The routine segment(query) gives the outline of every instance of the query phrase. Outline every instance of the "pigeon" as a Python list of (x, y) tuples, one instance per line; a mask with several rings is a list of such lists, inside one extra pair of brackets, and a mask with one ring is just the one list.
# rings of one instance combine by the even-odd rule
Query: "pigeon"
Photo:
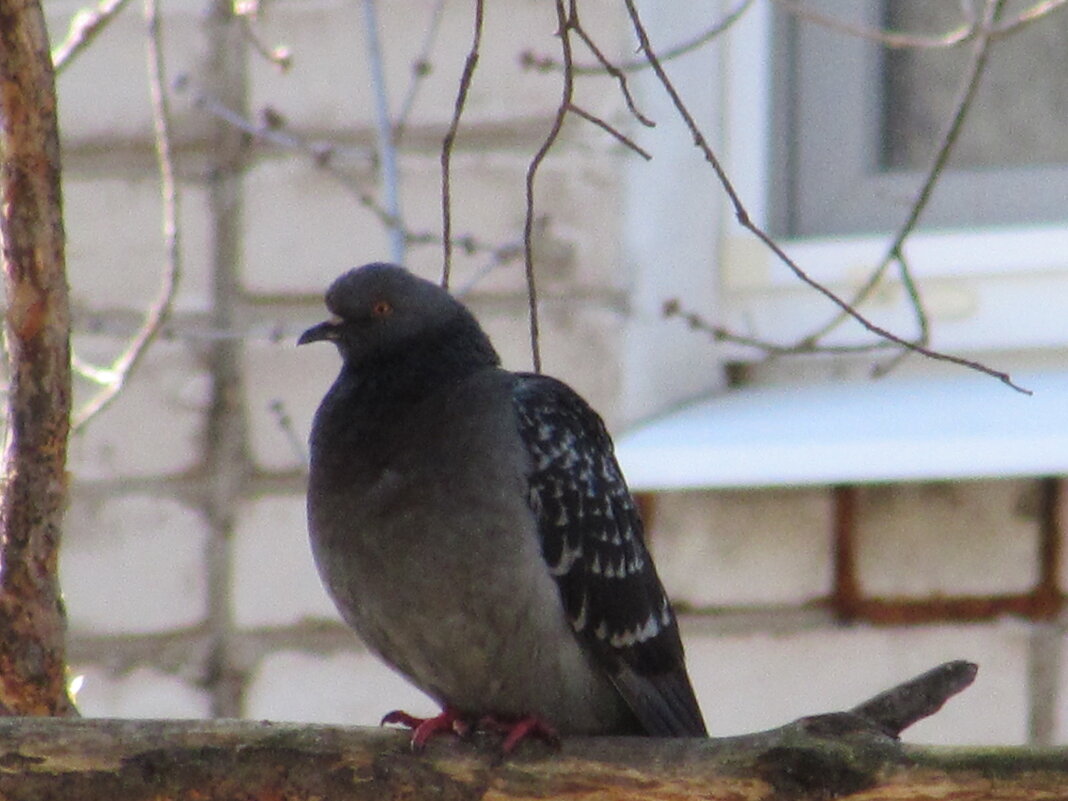
[(440, 716), (421, 719), (396, 710), (382, 720), (410, 726), (415, 749), (440, 732), (467, 733), (477, 728), (504, 732), (506, 753), (525, 737), (576, 735), (708, 736), (688, 675), (676, 618), (644, 542), (642, 521), (613, 453), (613, 444), (599, 415), (569, 386), (547, 375), (507, 371), (473, 314), (446, 290), (393, 264), (374, 263), (343, 273), (324, 297), (331, 318), (304, 331), (297, 343), (333, 342), (343, 365), (315, 414), (311, 431), (307, 515), (313, 555), (319, 574), (342, 617), (371, 650), (442, 706)]

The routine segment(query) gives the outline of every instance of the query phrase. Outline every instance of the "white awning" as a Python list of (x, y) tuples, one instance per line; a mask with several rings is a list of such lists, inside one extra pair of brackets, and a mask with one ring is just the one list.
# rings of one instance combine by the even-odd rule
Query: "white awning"
[(811, 385), (740, 388), (697, 403), (635, 427), (617, 438), (617, 455), (632, 491), (990, 478), (997, 477), (1068, 475), (1068, 372), (1013, 376), (1014, 380), (1035, 393), (1026, 397), (992, 377), (965, 373), (955, 378), (897, 378)]

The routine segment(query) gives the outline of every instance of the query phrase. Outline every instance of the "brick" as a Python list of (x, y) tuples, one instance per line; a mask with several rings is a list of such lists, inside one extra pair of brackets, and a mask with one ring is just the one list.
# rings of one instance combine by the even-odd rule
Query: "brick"
[[(67, 242), (66, 253), (72, 304), (91, 310), (129, 309), (142, 314), (157, 298), (165, 264), (165, 251), (162, 233), (161, 200), (158, 178), (154, 174), (146, 173), (124, 177), (79, 174), (75, 163), (73, 170), (68, 163), (63, 186)], [(184, 182), (180, 185), (181, 201), (180, 225), (182, 250), (181, 276), (173, 307), (176, 312), (206, 310), (210, 303), (210, 216), (204, 187)]]
[(181, 678), (149, 667), (140, 667), (126, 673), (117, 674), (100, 667), (74, 665), (71, 670), (72, 676), (79, 677), (81, 686), (76, 696), (77, 705), (83, 717), (148, 719), (153, 718), (205, 718), (210, 716), (210, 699), (207, 693)]
[(234, 538), (233, 610), (236, 624), (243, 627), (261, 627), (295, 624), (307, 618), (337, 619), (337, 612), (322, 586), (314, 566), (308, 539), (303, 495), (260, 498), (247, 504), (241, 509)]
[[(285, 341), (275, 344), (252, 341), (248, 343), (243, 356), (246, 384), (249, 431), (253, 458), (258, 467), (271, 470), (290, 470), (303, 468), (306, 460), (307, 438), (315, 410), (337, 374), (341, 362), (334, 348), (322, 345), (297, 348), (294, 336)], [(271, 406), (278, 401), (292, 420), (293, 431), (302, 450), (298, 453), (290, 435), (282, 428)], [(325, 308), (321, 315), (307, 319), (308, 326), (325, 317)]]
[(251, 718), (332, 724), (377, 726), (384, 714), (395, 709), (402, 709), (416, 715), (434, 715), (438, 710), (434, 703), (368, 652), (356, 651), (327, 655), (282, 651), (265, 657), (254, 670), (246, 696), (245, 715)]
[(1015, 593), (1030, 590), (1037, 578), (1039, 524), (1034, 513), (1034, 482), (1009, 480), (872, 487), (860, 489), (857, 523), (859, 579), (865, 593), (886, 596), (911, 596)]
[(906, 730), (903, 740), (919, 743), (971, 745), (1023, 744), (1027, 737), (1028, 627), (1012, 620), (989, 625), (874, 628), (860, 626), (779, 633), (714, 634), (706, 623), (690, 618), (682, 621), (690, 672), (713, 736), (726, 736), (780, 726), (803, 715), (847, 709), (942, 662), (962, 658), (977, 662), (981, 668), (976, 682), (936, 714)]
[(829, 494), (823, 489), (804, 490), (703, 491), (659, 493), (653, 496), (654, 509), (650, 534), (654, 556), (663, 581), (673, 597), (696, 606), (728, 606), (798, 604), (828, 595), (831, 588), (831, 510)]
[(203, 520), (194, 510), (175, 501), (146, 495), (124, 495), (95, 504), (76, 498), (66, 517), (66, 528), (60, 562), (60, 577), (71, 627), (78, 632), (101, 634), (122, 634), (152, 632), (198, 625), (206, 611), (206, 581), (204, 555), (208, 534)]
[[(190, 470), (198, 463), (203, 414), (209, 401), (210, 380), (187, 348), (174, 342), (158, 341), (153, 344), (112, 405), (89, 423), (70, 443), (69, 468), (79, 480), (159, 476)], [(95, 365), (108, 365), (126, 346), (127, 342), (104, 337), (82, 335), (75, 338), (75, 352), (84, 360)], [(75, 409), (81, 409), (99, 388), (83, 379), (75, 382)]]
[(343, 270), (388, 254), (388, 242), (384, 229), (373, 214), (364, 208), (334, 180), (299, 157), (263, 161), (247, 174), (244, 216), (246, 231), (242, 279), (245, 288), (256, 294), (278, 294), (296, 292), (318, 294)]

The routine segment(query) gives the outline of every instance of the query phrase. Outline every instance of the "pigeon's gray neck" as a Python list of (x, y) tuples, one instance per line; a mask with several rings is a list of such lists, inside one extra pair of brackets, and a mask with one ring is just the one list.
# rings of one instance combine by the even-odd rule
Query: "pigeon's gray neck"
[(460, 317), (428, 332), (416, 339), (398, 343), (395, 347), (385, 348), (359, 360), (346, 359), (338, 379), (345, 388), (349, 403), (358, 408), (361, 413), (371, 415), (382, 413), (395, 417), (399, 406), (419, 402), (429, 395), (467, 377), (480, 370), (499, 365), (499, 358), (488, 339), (474, 320)]
[(411, 411), (437, 397), (445, 397), (451, 388), (480, 371), (497, 368), (500, 360), (488, 339), (474, 321), (461, 318), (423, 336), (379, 351), (361, 359), (345, 359), (340, 373), (321, 404), (312, 433), (313, 471), (349, 480), (353, 471), (366, 470), (369, 476), (375, 474), (392, 449), (399, 430), (405, 427)]

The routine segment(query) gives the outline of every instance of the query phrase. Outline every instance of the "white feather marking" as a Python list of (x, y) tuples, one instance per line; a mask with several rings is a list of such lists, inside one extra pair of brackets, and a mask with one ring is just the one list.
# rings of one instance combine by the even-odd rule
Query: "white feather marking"
[(571, 569), (574, 564), (583, 554), (581, 544), (574, 548), (569, 548), (565, 537), (561, 550), (561, 554), (557, 564), (549, 566), (550, 573), (555, 576), (561, 576), (567, 574)]
[(651, 614), (644, 623), (632, 630), (628, 630), (612, 636), (609, 641), (612, 646), (617, 648), (630, 647), (636, 644), (641, 643), (658, 635), (661, 630), (661, 625), (655, 614)]
[(581, 606), (578, 614), (572, 621), (572, 627), (577, 633), (585, 628), (587, 621), (587, 596), (583, 593)]

